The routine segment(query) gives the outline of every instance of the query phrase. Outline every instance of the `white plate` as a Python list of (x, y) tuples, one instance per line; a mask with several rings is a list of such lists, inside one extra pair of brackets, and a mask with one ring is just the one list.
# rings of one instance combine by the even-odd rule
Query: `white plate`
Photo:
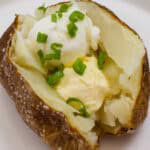
[[(33, 133), (24, 123), (16, 111), (15, 107), (13, 103), (8, 96), (4, 89), (0, 85), (0, 150), (49, 150), (48, 146), (41, 142), (40, 138)], [(129, 25), (133, 28), (140, 34), (144, 41), (146, 47), (147, 47), (149, 55), (150, 56), (150, 0), (132, 0), (132, 2), (129, 0), (96, 0), (98, 1), (109, 8), (110, 8), (121, 18)], [(149, 114), (144, 123), (137, 131), (134, 135), (122, 137), (105, 137), (102, 142), (101, 149), (104, 150), (150, 150), (150, 116)], [(38, 0), (0, 0), (0, 36), (12, 21), (14, 17), (15, 13), (21, 13), (25, 14), (33, 12), (32, 10), (38, 6), (42, 3), (46, 1)], [(47, 4), (50, 4), (56, 2), (56, 0), (47, 0)]]

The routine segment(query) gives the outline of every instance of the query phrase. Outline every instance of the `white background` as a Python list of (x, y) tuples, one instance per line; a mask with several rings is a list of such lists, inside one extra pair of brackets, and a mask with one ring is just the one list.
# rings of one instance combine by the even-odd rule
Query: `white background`
[[(24, 123), (16, 111), (13, 103), (8, 96), (4, 89), (0, 85), (0, 150), (49, 150), (48, 146), (42, 143), (39, 137), (32, 132)], [(149, 54), (150, 59), (150, 0), (96, 0), (111, 9), (124, 21), (138, 32), (141, 36), (144, 42)], [(127, 136), (123, 137), (105, 137), (102, 141), (101, 150), (150, 150), (150, 116), (149, 114), (144, 123), (137, 131), (134, 135)], [(48, 5), (57, 1), (55, 0), (0, 0), (0, 36), (12, 21), (16, 13), (20, 13), (25, 14), (33, 12), (33, 8), (35, 8), (46, 1)]]

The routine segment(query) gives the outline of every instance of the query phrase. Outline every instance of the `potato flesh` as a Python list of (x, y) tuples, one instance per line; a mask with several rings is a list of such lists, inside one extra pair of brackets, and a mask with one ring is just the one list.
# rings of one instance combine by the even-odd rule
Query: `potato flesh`
[(107, 58), (106, 61), (106, 63), (105, 63), (103, 71), (108, 81), (110, 86), (110, 90), (108, 96), (108, 97), (110, 96), (111, 98), (111, 96), (119, 94), (120, 90), (119, 79), (118, 81), (121, 72), (121, 68), (120, 70), (119, 67), (109, 58)]
[(130, 94), (133, 99), (136, 99), (138, 95), (140, 90), (140, 86), (142, 77), (142, 67), (141, 67), (137, 69), (132, 76), (128, 77), (127, 74), (124, 73), (120, 74), (119, 80), (120, 86), (123, 91), (128, 94)]
[(33, 68), (37, 70), (43, 74), (47, 73), (46, 72), (43, 68), (41, 64), (36, 57), (35, 57), (33, 52), (27, 48), (27, 47), (24, 41), (26, 39), (23, 39), (22, 34), (21, 32), (16, 32), (16, 41), (15, 54), (14, 61), (18, 64), (24, 67), (30, 68), (34, 69)]
[(86, 138), (88, 137), (89, 141), (91, 144), (95, 144), (97, 140), (97, 137), (94, 132), (91, 131), (95, 124), (93, 119), (89, 118), (85, 118), (78, 116), (79, 117), (75, 117), (73, 114), (73, 112), (77, 112), (76, 110), (68, 105), (61, 99), (56, 91), (48, 85), (45, 79), (41, 73), (37, 71), (30, 69), (23, 68), (17, 65), (18, 70), (23, 76), (29, 84), (33, 90), (45, 103), (46, 104), (55, 110), (62, 112), (66, 115), (72, 127), (75, 128)]
[(129, 30), (126, 26), (124, 26), (118, 21), (111, 16), (110, 13), (103, 9), (96, 6), (96, 4), (88, 2), (79, 2), (82, 9), (86, 9), (87, 11), (88, 16), (93, 19), (93, 23), (101, 29), (101, 39), (106, 50), (110, 58), (112, 58), (115, 63), (129, 76), (131, 76), (140, 66), (142, 62), (142, 60), (145, 54), (145, 49), (143, 44), (137, 35)]
[(121, 124), (125, 126), (128, 125), (129, 122), (131, 117), (132, 112), (132, 108), (134, 103), (131, 98), (124, 96), (119, 97), (121, 98), (116, 98), (115, 100), (115, 98), (110, 100), (106, 100), (104, 107), (104, 113), (103, 111), (105, 118), (104, 116), (101, 120), (104, 124), (112, 126), (116, 126), (116, 122), (117, 118), (118, 120)]

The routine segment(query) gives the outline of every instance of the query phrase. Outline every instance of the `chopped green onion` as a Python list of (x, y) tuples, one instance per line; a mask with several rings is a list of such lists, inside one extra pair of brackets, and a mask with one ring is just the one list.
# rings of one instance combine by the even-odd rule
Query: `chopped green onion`
[[(89, 117), (89, 115), (84, 104), (81, 100), (80, 100), (76, 98), (72, 97), (70, 98), (65, 102), (68, 104), (79, 111), (81, 113), (79, 115), (86, 117)], [(76, 112), (75, 115), (78, 115)]]
[(103, 67), (105, 63), (106, 56), (106, 52), (102, 51), (100, 51), (98, 58), (98, 66), (100, 70), (104, 68)]
[(57, 14), (59, 18), (62, 18), (62, 14), (63, 16), (62, 12), (58, 11), (56, 11), (56, 15)]
[(83, 20), (85, 15), (81, 12), (79, 11), (73, 11), (69, 18), (69, 19), (71, 22), (75, 22)]
[(50, 46), (53, 51), (54, 52), (46, 55), (45, 55), (44, 59), (47, 60), (55, 59), (59, 60), (61, 57), (61, 48), (64, 46), (60, 43), (52, 43), (51, 46)]
[(38, 55), (42, 63), (43, 65), (44, 63), (44, 55), (42, 50), (41, 49), (38, 51)]
[(43, 5), (39, 7), (38, 6), (38, 10), (43, 11), (43, 13), (45, 13), (47, 8)]
[(57, 21), (57, 15), (55, 14), (51, 14), (51, 21), (56, 23)]
[(76, 31), (77, 33), (78, 27), (72, 22), (68, 24), (67, 27), (68, 33), (70, 36), (72, 38), (76, 36)]
[(64, 64), (61, 64), (57, 66), (57, 69), (63, 71), (65, 67)]
[(56, 13), (57, 13), (59, 18), (62, 18), (62, 12), (57, 11)]
[(58, 50), (62, 48), (64, 46), (60, 43), (52, 43), (51, 45), (51, 49), (54, 50)]
[(54, 72), (54, 73), (49, 75), (48, 78), (48, 84), (51, 86), (53, 86), (57, 84), (64, 75), (63, 71), (59, 70), (61, 71)]
[(46, 43), (47, 41), (48, 35), (44, 33), (38, 32), (37, 38), (37, 42), (42, 43)]
[(38, 55), (40, 58), (44, 58), (44, 55), (41, 49), (38, 51)]
[(71, 5), (73, 4), (62, 4), (59, 9), (60, 10), (58, 11), (63, 13), (68, 11), (69, 7), (73, 6)]
[(73, 65), (73, 68), (76, 73), (80, 75), (83, 75), (86, 68), (86, 66), (82, 61), (80, 58), (78, 58)]
[(54, 59), (59, 60), (61, 57), (61, 50), (54, 50), (53, 49), (54, 53), (52, 53), (45, 55), (44, 59), (46, 60), (50, 60)]

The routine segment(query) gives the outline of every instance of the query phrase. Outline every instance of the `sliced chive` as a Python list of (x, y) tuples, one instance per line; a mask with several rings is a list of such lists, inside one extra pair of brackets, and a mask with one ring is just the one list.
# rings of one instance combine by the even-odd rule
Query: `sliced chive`
[(57, 71), (53, 73), (48, 76), (48, 84), (51, 86), (53, 86), (57, 84), (64, 75), (63, 71), (59, 70), (61, 71)]
[(75, 23), (72, 22), (68, 24), (67, 27), (68, 33), (70, 36), (72, 38), (76, 36), (76, 31), (77, 33), (78, 28), (75, 24)]
[(57, 15), (55, 14), (51, 14), (51, 21), (56, 23), (57, 21)]
[(76, 98), (72, 97), (70, 98), (65, 102), (68, 104), (78, 110), (80, 110), (86, 107), (84, 106), (83, 102)]
[(70, 21), (73, 22), (82, 21), (83, 20), (85, 16), (82, 12), (78, 11), (73, 11), (69, 18)]
[(62, 12), (58, 12), (60, 11), (56, 12), (58, 13), (58, 17), (61, 18), (62, 18)]
[(80, 75), (83, 75), (86, 68), (86, 66), (82, 61), (80, 58), (78, 58), (73, 65), (73, 68), (76, 73)]
[(48, 35), (44, 33), (38, 32), (37, 38), (37, 42), (42, 43), (46, 43), (48, 38)]
[(64, 46), (60, 43), (55, 43), (57, 42), (53, 43), (52, 43), (50, 47), (51, 47), (52, 50), (58, 50), (62, 48)]
[(59, 60), (61, 57), (61, 48), (64, 46), (60, 43), (52, 43), (50, 47), (53, 51), (54, 52), (46, 55), (45, 55), (44, 59), (46, 60), (50, 60), (54, 59)]
[(63, 71), (65, 67), (64, 64), (61, 64), (57, 66), (57, 69)]
[(43, 11), (43, 13), (45, 13), (47, 8), (43, 5), (39, 7), (38, 6), (38, 10)]
[(41, 49), (37, 51), (39, 52), (37, 53), (40, 59), (42, 64), (44, 64), (44, 55), (42, 50)]
[(80, 115), (85, 117), (89, 117), (89, 115), (83, 102), (77, 98), (72, 97), (70, 98), (65, 102), (68, 104), (79, 111), (80, 113), (81, 114), (75, 113), (75, 115)]
[(52, 60), (54, 56), (53, 55), (55, 54), (46, 54), (44, 57), (44, 59), (45, 61)]
[(68, 11), (68, 9), (73, 5), (71, 4), (62, 4), (59, 9), (60, 10), (58, 11), (63, 13)]
[(100, 70), (102, 70), (105, 63), (106, 56), (106, 52), (102, 51), (100, 51), (98, 57), (98, 66)]
[(44, 60), (50, 60), (54, 59), (59, 60), (61, 57), (61, 50), (54, 50), (53, 49), (54, 53), (46, 54), (44, 58)]
[(40, 58), (44, 58), (44, 55), (42, 50), (41, 49), (38, 51), (38, 55)]

